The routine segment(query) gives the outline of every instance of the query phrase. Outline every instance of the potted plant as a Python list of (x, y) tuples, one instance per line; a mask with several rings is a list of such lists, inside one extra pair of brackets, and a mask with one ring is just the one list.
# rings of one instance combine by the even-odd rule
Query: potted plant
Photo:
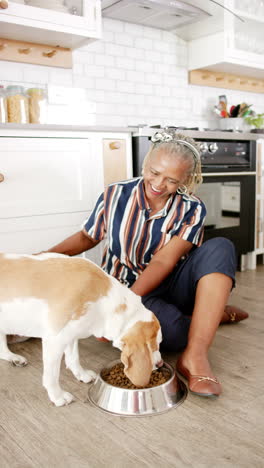
[(256, 133), (264, 133), (264, 113), (259, 114), (253, 113), (249, 115), (245, 117), (244, 116), (245, 121), (250, 125), (254, 126), (255, 128), (251, 130), (251, 132)]

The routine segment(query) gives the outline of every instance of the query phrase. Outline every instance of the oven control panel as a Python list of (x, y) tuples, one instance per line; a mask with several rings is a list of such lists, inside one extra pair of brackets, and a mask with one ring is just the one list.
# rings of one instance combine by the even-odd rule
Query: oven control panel
[[(212, 173), (219, 172), (223, 173), (234, 172), (256, 172), (256, 141), (252, 140), (231, 140), (203, 138), (194, 138), (196, 142), (200, 144), (202, 172), (205, 173)], [(140, 176), (142, 172), (142, 166), (144, 158), (151, 146), (151, 137), (146, 135), (142, 136), (132, 136), (133, 168), (133, 176)]]
[(221, 140), (217, 141), (205, 140), (197, 141), (200, 145), (202, 167), (204, 172), (212, 172), (221, 170), (224, 172), (225, 170), (246, 171), (255, 171), (255, 162), (254, 141), (225, 141)]

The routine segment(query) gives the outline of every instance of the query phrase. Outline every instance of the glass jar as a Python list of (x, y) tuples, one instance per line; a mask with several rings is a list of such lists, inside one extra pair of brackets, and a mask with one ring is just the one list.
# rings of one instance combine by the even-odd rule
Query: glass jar
[(7, 123), (8, 119), (7, 118), (7, 109), (6, 94), (4, 89), (0, 89), (0, 123)]
[(17, 86), (11, 85), (6, 88), (6, 95), (8, 119), (8, 122), (13, 123), (28, 123), (29, 119), (28, 98), (24, 89), (23, 86)]
[(29, 99), (29, 122), (35, 124), (42, 124), (46, 123), (47, 107), (47, 99), (46, 90), (41, 88), (31, 88), (27, 90), (27, 94)]

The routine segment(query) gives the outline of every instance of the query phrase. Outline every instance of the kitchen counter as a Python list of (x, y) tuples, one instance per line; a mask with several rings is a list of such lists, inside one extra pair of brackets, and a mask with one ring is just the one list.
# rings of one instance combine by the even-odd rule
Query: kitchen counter
[(184, 135), (189, 136), (193, 138), (199, 139), (199, 138), (203, 139), (218, 140), (252, 140), (254, 141), (260, 138), (264, 138), (264, 134), (249, 133), (239, 132), (235, 132), (215, 131), (182, 131)]
[[(213, 131), (205, 130), (179, 130), (178, 134), (179, 133), (199, 140), (200, 139), (221, 140), (252, 140), (254, 141), (264, 137), (264, 133), (260, 134), (253, 133), (239, 132), (218, 131), (212, 130)], [(160, 131), (159, 129), (155, 129), (147, 127), (133, 131), (134, 136), (151, 136)]]
[(34, 130), (49, 131), (68, 131), (75, 132), (73, 131), (80, 132), (92, 132), (115, 133), (131, 133), (139, 129), (136, 127), (120, 127), (98, 126), (63, 125), (51, 124), (23, 124), (7, 123), (5, 124), (0, 124), (0, 130), (25, 130), (30, 131)]
[[(123, 127), (97, 126), (66, 125), (46, 124), (20, 124), (9, 123), (5, 124), (0, 124), (0, 130), (9, 130), (13, 131), (18, 130), (23, 130), (32, 132), (36, 130), (41, 131), (78, 132), (90, 132), (113, 133), (130, 133), (134, 136), (149, 136), (159, 131), (159, 129), (147, 127), (140, 128), (131, 126)], [(213, 131), (203, 130), (179, 130), (179, 132), (187, 136), (197, 139), (224, 140), (253, 140), (264, 139), (264, 133), (254, 133), (236, 132), (220, 131), (211, 130)]]

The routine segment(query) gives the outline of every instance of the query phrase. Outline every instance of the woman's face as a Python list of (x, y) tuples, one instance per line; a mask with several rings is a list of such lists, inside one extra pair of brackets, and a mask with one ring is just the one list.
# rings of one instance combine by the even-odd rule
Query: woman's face
[(150, 157), (144, 169), (144, 183), (146, 196), (148, 201), (157, 202), (157, 203), (162, 201), (166, 202), (169, 197), (177, 191), (178, 187), (184, 184), (190, 172), (191, 166), (190, 161), (183, 160), (179, 156), (179, 158), (168, 155), (161, 150)]

